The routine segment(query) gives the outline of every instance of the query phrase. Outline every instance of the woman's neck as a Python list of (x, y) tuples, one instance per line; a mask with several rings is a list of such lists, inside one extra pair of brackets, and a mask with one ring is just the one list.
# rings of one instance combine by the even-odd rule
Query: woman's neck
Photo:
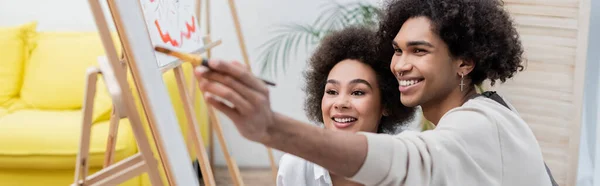
[(467, 89), (468, 90), (463, 92), (458, 89), (454, 89), (448, 94), (446, 96), (436, 100), (432, 100), (427, 103), (421, 105), (423, 112), (425, 118), (432, 123), (437, 126), (438, 123), (442, 116), (449, 111), (454, 108), (459, 107), (465, 103), (471, 96), (477, 93), (474, 86)]
[(330, 174), (331, 179), (332, 183), (333, 186), (363, 186), (362, 184), (350, 181), (351, 180), (348, 180), (342, 176), (339, 176), (334, 174)]

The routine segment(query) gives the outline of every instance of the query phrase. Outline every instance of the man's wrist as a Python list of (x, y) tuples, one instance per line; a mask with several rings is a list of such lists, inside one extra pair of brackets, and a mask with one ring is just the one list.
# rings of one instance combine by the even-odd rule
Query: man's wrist
[(275, 149), (281, 150), (292, 143), (290, 140), (298, 139), (298, 135), (300, 135), (304, 125), (298, 121), (294, 120), (294, 119), (278, 113), (274, 112), (272, 125), (267, 127), (265, 136), (264, 140), (262, 144)]
[(265, 135), (264, 136), (261, 140), (260, 143), (261, 143), (266, 146), (270, 147), (274, 147), (275, 144), (277, 140), (276, 138), (281, 135), (277, 134), (281, 131), (279, 128), (282, 121), (280, 118), (281, 118), (280, 114), (273, 112), (273, 119), (272, 124), (266, 127)]

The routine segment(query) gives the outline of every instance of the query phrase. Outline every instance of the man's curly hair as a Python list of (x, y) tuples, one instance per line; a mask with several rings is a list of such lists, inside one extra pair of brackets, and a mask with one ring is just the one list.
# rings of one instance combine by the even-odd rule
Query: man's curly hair
[(304, 89), (307, 94), (305, 102), (305, 110), (309, 119), (316, 122), (323, 123), (323, 119), (321, 105), (322, 99), (324, 95), (327, 78), (333, 67), (340, 62), (347, 59), (353, 59), (366, 64), (374, 70), (381, 95), (381, 103), (384, 109), (387, 113), (387, 116), (383, 116), (379, 124), (378, 133), (391, 133), (395, 131), (396, 127), (404, 124), (411, 120), (414, 113), (414, 108), (405, 107), (400, 101), (400, 94), (397, 88), (399, 86), (388, 65), (380, 60), (380, 56), (376, 50), (376, 42), (375, 31), (365, 27), (353, 26), (329, 34), (321, 41), (320, 45), (309, 60), (309, 69), (303, 74), (306, 80), (306, 84)]
[(519, 36), (508, 13), (503, 8), (503, 2), (496, 0), (391, 0), (386, 3), (377, 35), (379, 39), (378, 49), (385, 58), (385, 62), (390, 63), (394, 52), (392, 45), (393, 40), (407, 19), (422, 16), (427, 17), (432, 23), (432, 32), (437, 34), (447, 45), (452, 56), (464, 60), (471, 60), (475, 63), (475, 67), (468, 75), (474, 85), (480, 85), (486, 79), (490, 79), (492, 87), (498, 79), (503, 82), (512, 77), (518, 71), (522, 71), (523, 67), (521, 64), (523, 51)]

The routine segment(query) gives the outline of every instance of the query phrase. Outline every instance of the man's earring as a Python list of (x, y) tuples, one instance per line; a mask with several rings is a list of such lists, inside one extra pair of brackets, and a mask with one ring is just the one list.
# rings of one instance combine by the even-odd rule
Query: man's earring
[(460, 87), (461, 93), (463, 90), (463, 86), (465, 85), (464, 82), (464, 73), (461, 72), (461, 78)]

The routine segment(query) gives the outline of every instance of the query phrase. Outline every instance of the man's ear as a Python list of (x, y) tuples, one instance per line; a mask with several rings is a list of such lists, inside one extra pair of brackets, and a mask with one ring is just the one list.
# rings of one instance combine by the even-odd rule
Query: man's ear
[(462, 59), (458, 61), (458, 74), (460, 75), (462, 72), (465, 75), (469, 74), (474, 68), (475, 66), (475, 62), (473, 60), (469, 59)]

